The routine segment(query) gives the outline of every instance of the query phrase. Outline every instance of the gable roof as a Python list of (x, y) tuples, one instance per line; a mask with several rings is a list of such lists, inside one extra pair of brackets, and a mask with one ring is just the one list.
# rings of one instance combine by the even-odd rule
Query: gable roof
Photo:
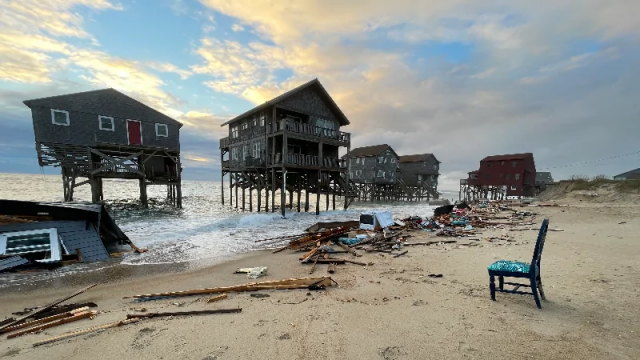
[[(432, 154), (430, 153), (426, 153), (424, 154), (404, 155), (399, 157), (399, 162), (401, 163), (422, 162), (427, 160), (431, 157), (436, 157)], [(436, 159), (437, 164), (441, 162)]]
[(530, 157), (534, 157), (532, 153), (521, 153), (519, 154), (512, 154), (500, 155), (488, 156), (481, 160), (481, 162), (490, 161), (497, 161), (518, 160), (523, 160)]
[(256, 113), (278, 103), (287, 98), (301, 91), (310, 87), (315, 86), (319, 91), (320, 96), (323, 97), (329, 106), (333, 111), (340, 122), (341, 126), (345, 126), (351, 124), (347, 118), (316, 77), (312, 80), (286, 92), (262, 104), (257, 106), (250, 110), (237, 116), (221, 125), (223, 127), (241, 119)]
[(640, 168), (636, 169), (633, 170), (629, 171), (628, 171), (624, 173), (613, 176), (615, 177), (624, 177), (634, 175), (635, 178), (635, 175), (640, 175)]
[(387, 150), (391, 150), (396, 156), (399, 156), (395, 152), (389, 145), (385, 144), (378, 145), (368, 146), (356, 148), (349, 152), (350, 157), (363, 157), (376, 156), (382, 152)]
[(169, 124), (182, 127), (182, 123), (158, 111), (143, 103), (112, 88), (82, 92), (48, 97), (22, 101), (28, 108), (42, 107), (70, 111), (123, 118), (153, 121)]

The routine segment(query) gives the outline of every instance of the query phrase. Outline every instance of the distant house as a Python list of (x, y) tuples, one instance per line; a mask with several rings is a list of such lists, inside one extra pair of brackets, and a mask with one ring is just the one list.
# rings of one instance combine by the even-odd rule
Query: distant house
[(426, 154), (404, 155), (399, 158), (401, 177), (403, 182), (409, 186), (414, 186), (429, 185), (430, 187), (437, 188), (439, 175), (439, 169), (440, 163), (433, 154)]
[(397, 173), (399, 166), (399, 157), (393, 149), (387, 144), (362, 147), (351, 150), (348, 158), (350, 169), (349, 177), (351, 181), (357, 184), (369, 183), (374, 184), (395, 184), (397, 177)]
[(475, 171), (469, 173), (469, 177), (465, 183), (472, 186), (504, 188), (506, 196), (534, 196), (535, 189), (536, 171), (534, 158), (532, 153), (523, 153), (521, 154), (515, 154), (488, 156), (481, 160), (479, 170)]
[(536, 176), (535, 180), (536, 184), (550, 184), (554, 182), (554, 180), (550, 172), (536, 172)]
[(615, 180), (636, 180), (640, 179), (640, 168), (633, 170), (617, 175), (612, 178)]

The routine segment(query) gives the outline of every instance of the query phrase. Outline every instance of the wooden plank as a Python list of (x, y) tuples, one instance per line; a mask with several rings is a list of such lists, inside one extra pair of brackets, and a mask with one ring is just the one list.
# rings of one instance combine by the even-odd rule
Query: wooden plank
[(9, 339), (21, 336), (25, 334), (36, 332), (45, 329), (76, 321), (83, 319), (93, 317), (98, 313), (95, 311), (85, 311), (83, 312), (77, 313), (70, 317), (60, 319), (50, 322), (34, 326), (15, 333), (10, 334), (6, 337)]
[(400, 253), (393, 256), (395, 258), (405, 255), (408, 253), (408, 250), (404, 250), (406, 251)]
[(281, 289), (285, 286), (294, 286), (296, 288), (305, 288), (315, 284), (331, 285), (331, 277), (320, 277), (318, 278), (304, 278), (294, 279), (296, 278), (274, 281), (269, 281), (249, 283), (241, 285), (233, 286), (209, 288), (171, 292), (137, 295), (124, 297), (125, 299), (132, 298), (165, 297), (176, 297), (208, 294), (232, 292), (239, 292), (252, 291), (266, 289)]
[(239, 313), (243, 311), (240, 307), (235, 309), (225, 309), (203, 310), (194, 311), (176, 312), (168, 312), (131, 314), (127, 314), (127, 319), (136, 318), (147, 318), (160, 317), (175, 316), (198, 315), (223, 314), (224, 313)]
[(79, 295), (92, 288), (98, 285), (98, 283), (95, 283), (80, 290), (68, 296), (43, 307), (33, 313), (20, 318), (16, 320), (12, 323), (0, 327), (0, 331), (8, 327), (24, 322), (28, 318), (40, 313), (48, 311), (55, 306), (74, 297)]
[(77, 309), (63, 313), (54, 315), (47, 317), (23, 323), (16, 325), (0, 330), (0, 333), (4, 333), (26, 328), (32, 327), (39, 324), (46, 323), (65, 318), (74, 316), (75, 314), (88, 311), (90, 307), (82, 307)]
[(140, 319), (136, 318), (132, 318), (103, 325), (97, 326), (82, 330), (70, 332), (38, 342), (33, 344), (33, 347), (35, 347), (55, 342), (73, 337), (114, 327), (117, 327), (134, 323), (138, 322)]
[(207, 303), (211, 303), (214, 302), (227, 298), (227, 294), (225, 293), (222, 294), (214, 297), (213, 297), (207, 300)]

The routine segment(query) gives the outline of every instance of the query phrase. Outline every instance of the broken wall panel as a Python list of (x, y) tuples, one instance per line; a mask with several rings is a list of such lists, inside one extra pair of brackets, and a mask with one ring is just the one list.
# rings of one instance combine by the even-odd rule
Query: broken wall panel
[(65, 248), (71, 253), (75, 253), (75, 249), (80, 249), (85, 262), (105, 260), (111, 258), (93, 225), (84, 221), (47, 221), (45, 222), (39, 222), (9, 225), (0, 227), (0, 233), (33, 230), (40, 230), (52, 228), (56, 228)]
[(11, 269), (19, 266), (24, 265), (29, 263), (29, 261), (19, 256), (15, 256), (13, 257), (12, 257), (0, 260), (0, 272), (3, 271)]

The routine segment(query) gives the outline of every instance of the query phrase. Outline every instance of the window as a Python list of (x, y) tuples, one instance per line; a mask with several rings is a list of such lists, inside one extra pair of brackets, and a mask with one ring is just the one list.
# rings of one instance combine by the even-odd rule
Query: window
[(490, 175), (488, 173), (486, 176), (486, 179), (490, 179)]
[(431, 181), (434, 181), (435, 179), (435, 175), (431, 175), (430, 178)]
[(356, 170), (356, 176), (358, 177), (362, 175), (362, 170)]
[(423, 177), (422, 174), (418, 174), (417, 177), (417, 182), (419, 183), (421, 182)]
[(515, 185), (511, 185), (511, 190), (517, 190), (517, 186)]
[(61, 244), (56, 228), (27, 231), (13, 232), (0, 234), (0, 255), (18, 255), (32, 253), (45, 253), (45, 258), (34, 261), (41, 262), (52, 262), (61, 260)]
[(248, 122), (243, 122), (241, 126), (242, 126), (242, 130), (246, 130), (248, 127)]
[(247, 157), (248, 155), (248, 149), (247, 145), (243, 145), (242, 150), (242, 158), (244, 161)]
[(51, 109), (52, 123), (56, 125), (69, 126), (70, 124), (69, 113), (68, 111)]
[(510, 174), (505, 174), (505, 178), (506, 180), (510, 180), (511, 176)]
[(383, 156), (379, 156), (378, 158), (378, 162), (379, 164), (383, 164), (385, 159)]
[(232, 149), (232, 160), (238, 160), (238, 149), (237, 147)]
[(513, 161), (512, 164), (513, 167), (517, 167), (518, 162), (517, 161)]
[(239, 136), (239, 130), (238, 126), (236, 126), (231, 128), (231, 137), (234, 138), (238, 138)]
[(264, 112), (261, 112), (260, 115), (260, 126), (265, 126), (266, 117), (265, 116)]
[(434, 164), (432, 168), (434, 170), (438, 170), (438, 165), (436, 164)]
[(396, 160), (393, 156), (390, 161), (392, 163), (396, 163)]
[(489, 161), (487, 164), (487, 168), (488, 166), (490, 168), (492, 165), (491, 161), (490, 163)]
[(504, 165), (504, 161), (501, 161), (501, 165)]
[(519, 180), (520, 178), (520, 174), (518, 173), (514, 175), (515, 180)]
[(258, 122), (258, 120), (257, 116), (254, 116), (252, 121), (253, 123), (253, 127), (256, 127)]
[(253, 157), (256, 158), (260, 158), (260, 144), (261, 143), (257, 142), (253, 144)]
[(349, 178), (353, 178), (353, 176), (352, 172), (349, 172)]
[(385, 172), (382, 170), (378, 170), (377, 175), (377, 177), (381, 178), (385, 178), (384, 177)]
[(168, 137), (168, 127), (166, 124), (162, 124), (156, 123), (155, 126), (156, 136), (161, 137)]
[(113, 117), (102, 116), (98, 116), (99, 120), (99, 129), (101, 130), (110, 131), (114, 131), (114, 121)]

